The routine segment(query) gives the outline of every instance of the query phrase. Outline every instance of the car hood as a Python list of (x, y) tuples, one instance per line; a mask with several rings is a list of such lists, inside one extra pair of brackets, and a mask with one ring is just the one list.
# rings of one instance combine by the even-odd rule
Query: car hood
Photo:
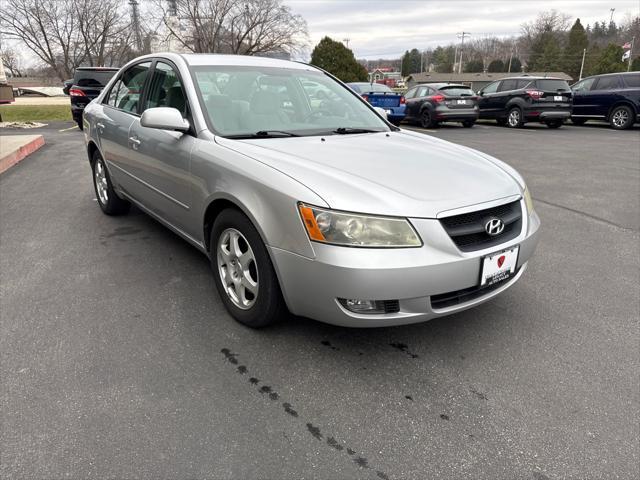
[(216, 136), (217, 143), (269, 165), (303, 184), (325, 200), (330, 208), (354, 212), (411, 217), (434, 218), (444, 211), (499, 199), (522, 193), (514, 172), (508, 173), (509, 167), (500, 168), (501, 162), (474, 150), (425, 135), (404, 131), (386, 133), (274, 138), (245, 140), (231, 140)]

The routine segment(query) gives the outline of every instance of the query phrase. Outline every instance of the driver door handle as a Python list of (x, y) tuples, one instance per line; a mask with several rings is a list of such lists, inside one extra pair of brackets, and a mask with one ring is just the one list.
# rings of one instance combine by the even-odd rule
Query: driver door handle
[(131, 144), (133, 149), (136, 150), (137, 150), (141, 143), (141, 141), (136, 137), (129, 137), (129, 141)]

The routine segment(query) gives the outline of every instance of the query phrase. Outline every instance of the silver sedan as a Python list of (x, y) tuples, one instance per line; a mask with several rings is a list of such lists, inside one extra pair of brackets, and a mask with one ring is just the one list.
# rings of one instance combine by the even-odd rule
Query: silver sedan
[(263, 327), (291, 313), (334, 324), (355, 327), (374, 327), (414, 323), (460, 311), (495, 297), (521, 278), (535, 249), (540, 223), (522, 176), (506, 164), (483, 153), (394, 126), (355, 93), (326, 72), (306, 64), (246, 56), (157, 54), (138, 58), (126, 65), (84, 111), (84, 131), (98, 204), (107, 215), (124, 214), (133, 203), (199, 249), (210, 258), (219, 295), (234, 319), (252, 327)]

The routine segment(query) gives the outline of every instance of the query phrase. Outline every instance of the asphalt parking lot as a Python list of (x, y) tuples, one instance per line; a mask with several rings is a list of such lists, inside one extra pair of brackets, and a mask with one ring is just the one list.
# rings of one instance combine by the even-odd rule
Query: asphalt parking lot
[(2, 478), (286, 478), (627, 479), (640, 477), (640, 355), (640, 244), (640, 137), (638, 128), (620, 132), (599, 126), (566, 126), (556, 131), (535, 125), (516, 131), (482, 123), (469, 130), (453, 125), (424, 133), (486, 151), (517, 168), (527, 180), (543, 223), (539, 248), (523, 279), (505, 294), (476, 309), (420, 325), (370, 330), (345, 329), (298, 318), (256, 332), (231, 320), (217, 296), (206, 257), (138, 210), (118, 219), (102, 215), (97, 207), (81, 133), (69, 123), (23, 133), (45, 133), (47, 145), (0, 177), (0, 343), (2, 395), (1, 472)]

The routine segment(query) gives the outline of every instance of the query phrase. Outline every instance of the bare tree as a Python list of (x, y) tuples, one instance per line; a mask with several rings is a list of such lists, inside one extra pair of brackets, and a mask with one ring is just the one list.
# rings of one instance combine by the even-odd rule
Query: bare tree
[(305, 19), (292, 13), (289, 7), (283, 5), (281, 0), (176, 0), (176, 16), (169, 16), (163, 0), (156, 0), (156, 9), (162, 16), (162, 20), (169, 34), (173, 36), (183, 49), (198, 53), (228, 53), (250, 55), (276, 51), (292, 52), (306, 44), (307, 31)]
[(6, 33), (8, 37), (18, 39), (41, 60), (53, 69), (61, 80), (71, 77), (75, 68), (80, 65), (85, 55), (85, 49), (80, 41), (78, 19), (73, 10), (73, 0), (6, 0), (6, 8), (3, 12)]
[(123, 40), (129, 41), (132, 34), (127, 10), (122, 0), (73, 0), (76, 14), (78, 18), (78, 28), (80, 37), (85, 48), (85, 63), (91, 66), (103, 66), (111, 64), (119, 55), (113, 55), (113, 49), (121, 45)]
[(14, 77), (19, 77), (23, 76), (22, 63), (20, 55), (14, 50), (10, 48), (4, 48), (0, 53), (0, 60), (4, 66), (5, 69), (9, 71), (10, 75)]

